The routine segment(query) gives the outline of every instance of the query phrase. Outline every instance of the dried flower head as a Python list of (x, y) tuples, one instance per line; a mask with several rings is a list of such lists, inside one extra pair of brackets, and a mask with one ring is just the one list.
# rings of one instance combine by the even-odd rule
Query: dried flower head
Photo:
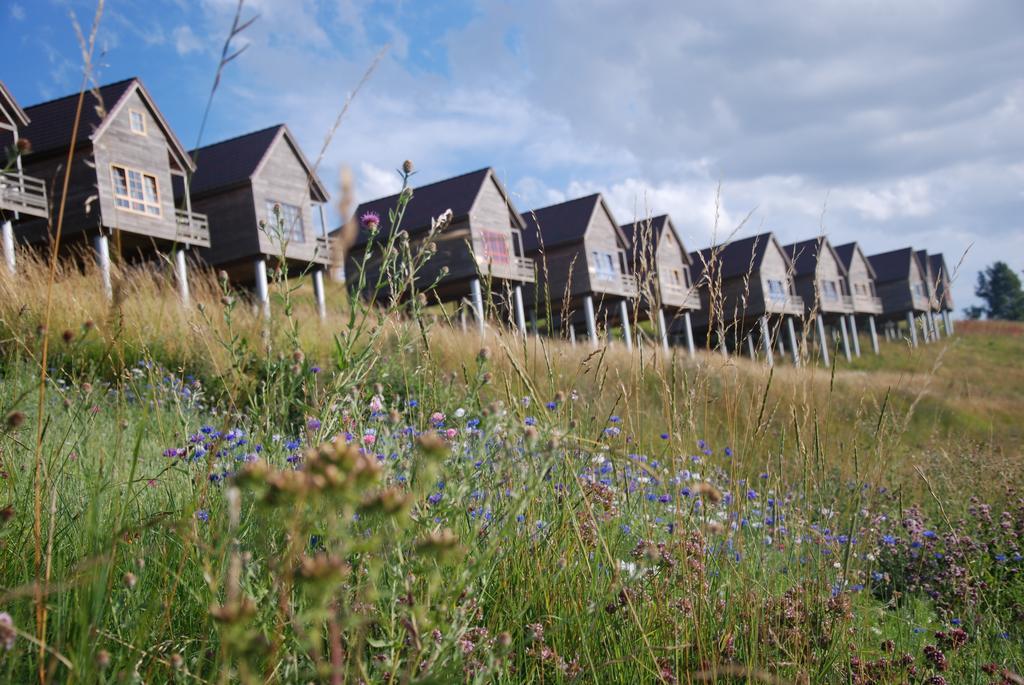
[(65, 329), (62, 333), (62, 339), (64, 343), (68, 344), (72, 342), (74, 338), (74, 332), (69, 329)]
[(26, 416), (24, 412), (17, 410), (13, 410), (7, 414), (5, 422), (8, 428), (13, 430), (21, 426), (26, 421)]
[(712, 504), (717, 504), (722, 501), (723, 496), (720, 490), (710, 483), (703, 481), (694, 485), (691, 491), (694, 495), (700, 496)]
[(403, 163), (402, 169), (405, 174), (411, 174), (414, 170), (414, 166), (411, 160), (406, 159)]
[(17, 150), (19, 154), (26, 154), (30, 153), (32, 149), (32, 145), (30, 140), (26, 138), (22, 137), (17, 140), (16, 144)]
[(95, 660), (96, 666), (101, 670), (106, 670), (110, 666), (111, 658), (109, 651), (102, 649), (96, 653)]
[(491, 349), (485, 346), (481, 348), (478, 354), (478, 360), (482, 362), (490, 359), (492, 355)]

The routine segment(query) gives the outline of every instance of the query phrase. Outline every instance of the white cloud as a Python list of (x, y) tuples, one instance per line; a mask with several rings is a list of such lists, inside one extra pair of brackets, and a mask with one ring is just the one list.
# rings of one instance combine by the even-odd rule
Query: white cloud
[(181, 25), (174, 29), (172, 33), (174, 41), (175, 48), (178, 54), (183, 56), (193, 52), (197, 52), (202, 49), (202, 45), (199, 39), (188, 25)]
[(12, 3), (10, 6), (10, 14), (11, 18), (17, 21), (21, 21), (25, 19), (26, 15), (24, 8), (20, 4), (16, 3)]

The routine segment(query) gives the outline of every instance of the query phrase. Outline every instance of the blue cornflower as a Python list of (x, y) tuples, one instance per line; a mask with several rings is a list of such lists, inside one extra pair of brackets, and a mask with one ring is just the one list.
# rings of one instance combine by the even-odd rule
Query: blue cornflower
[(318, 374), (322, 371), (321, 367), (317, 366), (314, 366), (310, 368), (310, 373), (313, 374)]
[(608, 420), (612, 423), (617, 423), (621, 422), (621, 418), (620, 417), (616, 415), (612, 415)]
[(557, 403), (554, 401), (549, 401), (546, 405), (549, 410), (553, 410), (557, 408)]
[(314, 431), (319, 429), (322, 425), (320, 421), (315, 418), (309, 418), (307, 422), (307, 426), (310, 430)]
[(659, 437), (663, 440), (668, 440), (670, 437), (671, 436), (667, 433), (662, 433)]
[(436, 505), (442, 500), (443, 496), (442, 492), (438, 492), (431, 494), (428, 498), (428, 502), (432, 505)]
[(418, 401), (414, 399), (412, 399), (408, 401), (408, 406), (414, 408), (418, 406)]
[(197, 510), (195, 515), (197, 519), (203, 522), (207, 522), (209, 519), (209, 515), (208, 511), (204, 509), (199, 509), (201, 510)]
[(883, 543), (890, 546), (896, 544), (896, 539), (893, 535), (885, 534), (882, 539)]
[(525, 515), (519, 513), (516, 517), (516, 521), (520, 523), (524, 522), (525, 520)]
[(933, 539), (937, 537), (937, 535), (934, 531), (928, 530), (926, 530), (923, 534), (925, 538)]
[(725, 456), (728, 457), (732, 457), (733, 455), (733, 451), (730, 447), (726, 447), (724, 451)]
[(529, 416), (527, 417), (526, 417), (524, 421), (525, 425), (532, 426), (536, 425), (536, 421), (535, 417)]
[(755, 490), (751, 489), (747, 491), (747, 499), (749, 500), (753, 500), (757, 498), (758, 494)]

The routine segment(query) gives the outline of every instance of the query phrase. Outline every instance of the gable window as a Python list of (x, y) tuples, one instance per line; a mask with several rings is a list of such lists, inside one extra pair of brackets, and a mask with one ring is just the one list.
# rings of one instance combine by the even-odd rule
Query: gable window
[(688, 288), (692, 285), (688, 266), (683, 265), (683, 285)]
[(137, 134), (146, 135), (146, 122), (144, 114), (140, 111), (136, 110), (129, 110), (129, 122), (131, 131)]
[(681, 272), (677, 269), (672, 269), (670, 273), (671, 273), (671, 285), (683, 285)]
[(505, 234), (498, 231), (486, 231), (482, 231), (483, 256), (487, 261), (497, 264), (509, 264), (511, 256), (509, 247), (509, 243)]
[(785, 301), (787, 297), (787, 293), (785, 285), (782, 280), (772, 279), (768, 279), (767, 282), (769, 299), (776, 301)]
[(822, 290), (824, 299), (831, 301), (834, 301), (838, 299), (838, 293), (835, 281), (829, 280), (822, 280)]
[[(305, 242), (305, 236), (303, 220), (301, 209), (297, 206), (272, 200), (266, 200), (267, 224), (274, 235), (280, 234), (281, 238), (297, 242)], [(274, 211), (275, 205), (280, 207), (280, 219), (275, 215)]]
[(117, 165), (111, 165), (115, 205), (121, 209), (157, 217), (161, 216), (161, 210), (158, 183), (155, 176), (133, 169)]
[(599, 278), (610, 279), (618, 278), (619, 272), (616, 257), (611, 253), (598, 250), (592, 250), (592, 259), (594, 271)]

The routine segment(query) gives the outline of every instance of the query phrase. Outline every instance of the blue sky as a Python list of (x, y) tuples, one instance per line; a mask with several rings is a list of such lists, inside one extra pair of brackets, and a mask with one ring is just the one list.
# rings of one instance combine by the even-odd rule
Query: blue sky
[[(347, 96), (380, 49), (388, 47), (380, 66), (353, 104), (325, 156), (320, 175), (333, 191), (343, 165), (353, 171), (361, 200), (395, 190), (395, 168), (408, 157), (417, 164), (420, 183), (488, 165), (495, 166), (522, 211), (597, 190), (604, 192), (621, 222), (649, 213), (670, 212), (691, 250), (726, 236), (750, 213), (739, 235), (773, 229), (786, 243), (825, 231), (835, 243), (858, 239), (869, 253), (910, 245), (944, 252), (952, 266), (964, 258), (954, 289), (959, 307), (971, 303), (976, 271), (997, 258), (1024, 270), (1024, 3), (1015, 0), (943, 0), (798, 1), (683, 3), (668, 0), (637, 4), (607, 0), (468, 0), (457, 2), (326, 0), (247, 0), (243, 17), (260, 16), (236, 43), (250, 47), (226, 69), (203, 144), (286, 121), (313, 158)], [(107, 0), (99, 34), (96, 74), (100, 83), (140, 75), (186, 147), (193, 147), (219, 54), (235, 8), (235, 0)], [(16, 59), (0, 76), (24, 106), (74, 91), (81, 81), (81, 58), (69, 14), (88, 27), (95, 5), (77, 0), (8, 0), (0, 10), (0, 26)]]

